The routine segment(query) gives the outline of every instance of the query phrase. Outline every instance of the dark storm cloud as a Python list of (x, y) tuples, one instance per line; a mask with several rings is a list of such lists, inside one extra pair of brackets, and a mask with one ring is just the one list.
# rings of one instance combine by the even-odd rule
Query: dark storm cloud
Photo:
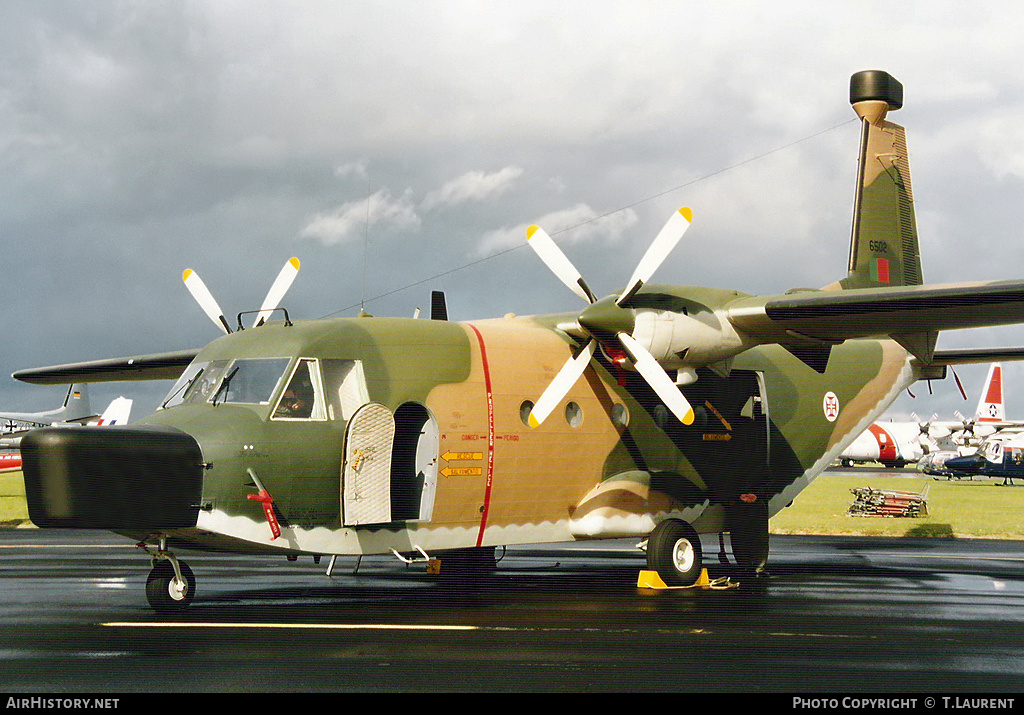
[[(829, 283), (845, 270), (857, 137), (846, 97), (849, 74), (863, 68), (887, 68), (906, 85), (907, 107), (892, 118), (908, 126), (927, 281), (1019, 277), (1024, 244), (1019, 234), (1024, 153), (1024, 88), (1016, 74), (1019, 15), (1010, 4), (981, 4), (965, 15), (955, 3), (898, 9), (887, 3), (861, 3), (842, 10), (811, 3), (724, 2), (704, 11), (673, 3), (568, 3), (6, 2), (0, 36), (0, 226), (5, 295), (3, 320), (18, 338), (6, 347), (2, 372), (38, 365), (198, 346), (218, 335), (181, 286), (182, 269), (200, 272), (228, 314), (255, 307), (284, 260), (297, 254), (303, 268), (286, 302), (296, 317), (317, 317), (364, 304), (375, 314), (411, 315), (433, 289), (445, 289), (455, 318), (573, 309), (576, 299), (515, 241), (529, 223), (545, 222), (592, 285), (609, 292), (624, 280), (665, 219), (681, 204), (694, 207), (695, 226), (655, 279), (768, 292)], [(943, 336), (943, 343), (1024, 344), (1024, 331), (1012, 329), (975, 336)], [(7, 381), (0, 398), (11, 409), (41, 409), (32, 390)], [(131, 393), (145, 388), (124, 384), (108, 389)]]

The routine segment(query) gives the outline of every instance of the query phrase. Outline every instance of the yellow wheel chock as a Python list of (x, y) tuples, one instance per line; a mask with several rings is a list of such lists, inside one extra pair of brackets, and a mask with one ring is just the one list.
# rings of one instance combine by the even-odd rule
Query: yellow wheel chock
[(637, 583), (637, 588), (644, 588), (661, 590), (672, 589), (690, 589), (694, 588), (719, 589), (738, 587), (739, 583), (732, 583), (728, 577), (717, 578), (712, 582), (705, 567), (694, 584), (687, 586), (668, 586), (656, 571), (650, 570), (644, 570), (640, 571)]

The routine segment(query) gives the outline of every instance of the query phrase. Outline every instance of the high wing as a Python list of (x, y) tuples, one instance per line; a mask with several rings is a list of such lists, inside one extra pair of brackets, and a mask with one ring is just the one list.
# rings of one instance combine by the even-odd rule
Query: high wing
[[(726, 306), (727, 319), (736, 329), (760, 342), (776, 342), (783, 345), (796, 345), (812, 343), (833, 344), (849, 339), (889, 336), (904, 345), (919, 359), (930, 364), (935, 360), (934, 337), (937, 331), (999, 325), (1024, 320), (1024, 280), (969, 284), (927, 285), (797, 292), (780, 296), (741, 298)], [(982, 361), (979, 351), (963, 351), (959, 358), (952, 352), (941, 353), (943, 364), (965, 361)], [(1003, 359), (1011, 359), (1004, 351)]]
[(21, 370), (12, 374), (15, 379), (28, 383), (42, 385), (65, 384), (83, 382), (107, 382), (176, 379), (199, 353), (199, 349), (172, 352), (67, 364)]

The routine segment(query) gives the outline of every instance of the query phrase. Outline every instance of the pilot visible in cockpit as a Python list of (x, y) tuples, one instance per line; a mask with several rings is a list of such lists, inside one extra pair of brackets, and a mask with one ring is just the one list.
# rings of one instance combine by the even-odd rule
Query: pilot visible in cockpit
[(274, 414), (278, 418), (309, 418), (312, 412), (313, 402), (313, 389), (308, 379), (301, 379), (297, 374), (286, 389)]

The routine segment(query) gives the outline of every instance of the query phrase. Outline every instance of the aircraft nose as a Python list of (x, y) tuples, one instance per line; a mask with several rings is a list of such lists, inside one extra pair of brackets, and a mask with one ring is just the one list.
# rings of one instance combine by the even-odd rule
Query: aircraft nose
[(30, 520), (39, 527), (96, 528), (115, 530), (151, 530), (195, 526), (202, 489), (202, 454), (198, 442), (185, 432), (168, 426), (123, 426), (45, 428), (31, 431), (22, 438), (21, 449)]

